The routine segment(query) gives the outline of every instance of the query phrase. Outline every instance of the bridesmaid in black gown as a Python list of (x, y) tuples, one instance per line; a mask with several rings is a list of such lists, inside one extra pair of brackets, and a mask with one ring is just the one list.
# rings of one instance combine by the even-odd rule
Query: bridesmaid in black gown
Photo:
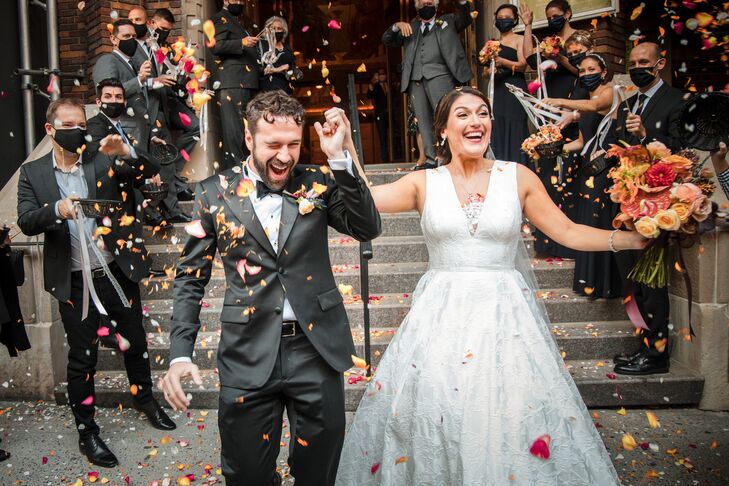
[[(573, 220), (577, 223), (608, 230), (612, 229), (612, 219), (614, 212), (614, 205), (606, 191), (610, 187), (612, 182), (608, 177), (608, 168), (596, 174), (589, 173), (591, 157), (600, 153), (600, 147), (596, 147), (597, 140), (591, 140), (596, 135), (599, 123), (609, 110), (612, 100), (613, 84), (607, 82), (608, 70), (604, 60), (596, 54), (588, 54), (579, 65), (580, 74), (579, 81), (581, 88), (588, 91), (590, 99), (581, 101), (565, 100), (552, 100), (561, 106), (579, 110), (580, 114), (579, 124), (580, 132), (577, 140), (565, 146), (566, 150), (579, 154), (583, 151), (583, 147), (587, 146), (577, 177), (577, 192), (575, 204), (575, 214)], [(613, 252), (577, 252), (575, 259), (575, 269), (573, 281), (573, 291), (594, 298), (614, 298), (622, 295), (622, 285)]]
[[(516, 98), (508, 89), (506, 83), (511, 84), (526, 91), (527, 85), (524, 73), (526, 65), (522, 50), (523, 36), (513, 32), (513, 28), (517, 25), (518, 21), (517, 9), (513, 4), (500, 5), (495, 14), (496, 19), (495, 24), (500, 33), (501, 50), (495, 61), (496, 71), (494, 78), (493, 118), (491, 138), (491, 146), (496, 159), (508, 161), (515, 161), (526, 165), (528, 161), (527, 155), (521, 151), (521, 144), (529, 135), (527, 114)], [(486, 66), (483, 73), (487, 80), (490, 75), (490, 67)]]

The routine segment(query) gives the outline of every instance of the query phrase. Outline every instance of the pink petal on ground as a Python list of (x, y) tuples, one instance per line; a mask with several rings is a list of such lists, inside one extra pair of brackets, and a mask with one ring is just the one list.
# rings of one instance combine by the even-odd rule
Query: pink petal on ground
[(202, 225), (200, 220), (194, 220), (185, 225), (185, 232), (190, 235), (197, 238), (203, 238), (207, 235)]

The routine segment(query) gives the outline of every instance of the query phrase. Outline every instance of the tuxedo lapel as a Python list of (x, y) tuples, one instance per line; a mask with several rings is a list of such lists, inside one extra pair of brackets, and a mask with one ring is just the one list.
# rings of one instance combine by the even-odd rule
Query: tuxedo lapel
[(295, 222), (296, 222), (299, 213), (298, 210), (298, 204), (292, 197), (284, 195), (282, 198), (283, 200), (278, 245), (278, 254), (281, 254)]
[(53, 201), (57, 201), (61, 199), (60, 192), (53, 167), (53, 152), (51, 152), (45, 156), (47, 158), (46, 162), (42, 166), (42, 172), (41, 176), (42, 183), (45, 187), (44, 193), (48, 196), (48, 200)]
[(223, 201), (235, 216), (246, 228), (246, 233), (254, 237), (259, 244), (275, 258), (276, 254), (258, 218), (255, 213), (250, 197), (238, 197), (235, 192), (238, 185), (242, 177), (239, 174), (228, 181), (228, 188), (224, 189), (218, 180), (216, 184), (220, 192), (223, 196)]
[(656, 93), (649, 99), (648, 103), (643, 110), (640, 116), (644, 126), (656, 107), (660, 104), (661, 100), (667, 91), (668, 91), (669, 87), (664, 81), (663, 83)]

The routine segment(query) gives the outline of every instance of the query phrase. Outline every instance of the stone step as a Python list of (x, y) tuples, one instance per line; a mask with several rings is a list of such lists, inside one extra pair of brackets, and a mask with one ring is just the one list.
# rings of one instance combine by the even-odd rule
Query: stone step
[[(553, 326), (552, 333), (565, 358), (574, 359), (611, 358), (617, 354), (632, 352), (638, 343), (633, 334), (633, 327), (628, 321), (616, 321), (612, 322), (580, 323), (565, 323)], [(217, 365), (216, 361), (219, 342), (218, 332), (199, 332), (195, 348), (194, 362), (202, 369), (214, 369)], [(169, 365), (169, 334), (157, 327), (157, 332), (150, 332), (147, 337), (150, 360), (153, 369), (166, 369)], [(377, 364), (397, 331), (397, 327), (380, 327), (371, 329), (371, 356), (373, 364)], [(122, 354), (118, 351), (100, 347), (98, 356), (97, 369), (105, 371), (123, 369)], [(362, 330), (354, 329), (353, 336), (358, 356), (364, 357), (364, 334)]]
[[(397, 263), (377, 263), (369, 265), (369, 288), (372, 295), (391, 293), (411, 293), (426, 270), (428, 264), (424, 262), (401, 262)], [(539, 287), (544, 289), (567, 288), (572, 286), (574, 262), (569, 260), (558, 261), (535, 259), (532, 263)], [(173, 282), (170, 277), (156, 278), (143, 279), (141, 286), (142, 300), (163, 299), (168, 299), (172, 298)], [(352, 285), (354, 294), (361, 293), (359, 264), (332, 265), (335, 279), (338, 284)], [(223, 297), (225, 289), (225, 279), (223, 270), (219, 268), (214, 268), (206, 292), (206, 298)]]
[[(576, 294), (569, 289), (553, 289), (539, 292), (538, 296), (544, 304), (551, 322), (555, 325), (572, 322), (583, 322), (624, 321), (626, 316), (621, 299), (602, 299), (592, 300)], [(411, 301), (411, 294), (372, 294), (370, 301), (370, 320), (372, 328), (385, 327), (398, 327), (410, 309)], [(169, 332), (171, 323), (172, 300), (149, 300), (144, 303), (148, 316), (144, 319), (147, 332)], [(202, 330), (212, 332), (219, 329), (219, 317), (222, 306), (222, 298), (205, 298), (200, 314)], [(361, 332), (363, 324), (363, 305), (359, 296), (345, 298), (345, 305), (352, 329)]]
[[(639, 406), (643, 407), (693, 405), (698, 404), (703, 387), (703, 379), (687, 368), (677, 363), (672, 363), (671, 372), (666, 374), (635, 377), (616, 375), (612, 378), (608, 376), (613, 367), (611, 360), (568, 360), (566, 363), (572, 374), (585, 403), (590, 407), (600, 407)], [(95, 405), (103, 407), (131, 406), (131, 398), (128, 381), (124, 372), (113, 371), (107, 372), (100, 371), (95, 375), (96, 388)], [(218, 394), (219, 384), (217, 374), (214, 370), (202, 370), (203, 384), (201, 388), (190, 382), (184, 382), (185, 392), (192, 395), (191, 408), (216, 408), (218, 404)], [(355, 411), (365, 388), (364, 382), (350, 384), (345, 381), (346, 411)], [(68, 403), (66, 383), (61, 383), (55, 390), (55, 397), (58, 404)], [(155, 384), (163, 373), (163, 370), (153, 370), (152, 377)], [(165, 403), (162, 393), (155, 388), (154, 393), (159, 403)], [(359, 370), (347, 373), (350, 377)]]

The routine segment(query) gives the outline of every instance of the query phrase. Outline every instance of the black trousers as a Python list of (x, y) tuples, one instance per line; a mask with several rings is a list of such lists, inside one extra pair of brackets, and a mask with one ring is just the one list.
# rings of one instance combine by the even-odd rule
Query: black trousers
[(247, 148), (244, 143), (244, 126), (245, 110), (248, 103), (256, 94), (256, 90), (242, 88), (219, 89), (219, 97), (223, 142), (223, 147), (225, 155), (220, 165), (220, 171), (233, 167), (249, 155)]
[(375, 116), (375, 122), (378, 132), (380, 145), (381, 159), (384, 162), (389, 162), (388, 137), (388, 129), (389, 125), (388, 114), (385, 112)]
[[(59, 308), (69, 347), (67, 373), (69, 401), (73, 412), (77, 428), (81, 437), (99, 433), (99, 428), (94, 419), (95, 408), (91, 398), (91, 403), (83, 404), (88, 398), (94, 396), (94, 377), (96, 369), (98, 346), (97, 329), (102, 318), (91, 299), (87, 318), (82, 321), (83, 280), (80, 272), (72, 272), (71, 277), (71, 296), (69, 302), (59, 302)], [(110, 267), (114, 276), (131, 304), (131, 308), (124, 308), (108, 277), (94, 279), (95, 289), (111, 320), (116, 323), (116, 332), (128, 340), (131, 346), (123, 355), (130, 387), (136, 384), (138, 391), (134, 398), (139, 404), (147, 403), (153, 399), (151, 374), (145, 332), (143, 327), (139, 285), (128, 279), (113, 262)]]
[[(649, 328), (649, 331), (644, 331), (640, 336), (641, 344), (646, 337), (650, 346), (646, 351), (651, 356), (658, 356), (662, 354), (653, 346), (657, 341), (670, 336), (668, 327), (670, 314), (670, 304), (668, 292), (668, 288), (652, 288), (642, 284), (630, 281), (636, 303), (644, 320)], [(628, 282), (628, 275), (641, 256), (641, 251), (630, 250), (632, 251), (622, 251), (615, 254), (618, 268), (623, 282)], [(665, 352), (667, 356), (670, 347), (666, 346)], [(645, 344), (640, 345), (645, 349)]]
[(244, 390), (222, 386), (219, 397), (219, 430), (221, 438), (222, 469), (228, 486), (270, 486), (273, 482), (282, 431), (283, 412), (285, 407), (290, 423), (289, 466), (298, 486), (329, 486), (334, 484), (344, 438), (345, 426), (343, 375), (329, 366), (302, 333), (292, 337), (282, 337), (275, 366), (269, 379), (261, 388)]
[[(182, 132), (177, 138), (174, 145), (180, 150), (184, 150), (189, 156), (197, 145), (199, 138), (199, 120), (193, 109), (177, 97), (169, 97), (167, 103), (169, 114), (170, 125), (172, 129)], [(186, 161), (181, 156), (176, 162), (176, 167), (178, 175), (183, 169)], [(191, 123), (187, 126), (183, 125), (180, 113), (187, 115)]]

